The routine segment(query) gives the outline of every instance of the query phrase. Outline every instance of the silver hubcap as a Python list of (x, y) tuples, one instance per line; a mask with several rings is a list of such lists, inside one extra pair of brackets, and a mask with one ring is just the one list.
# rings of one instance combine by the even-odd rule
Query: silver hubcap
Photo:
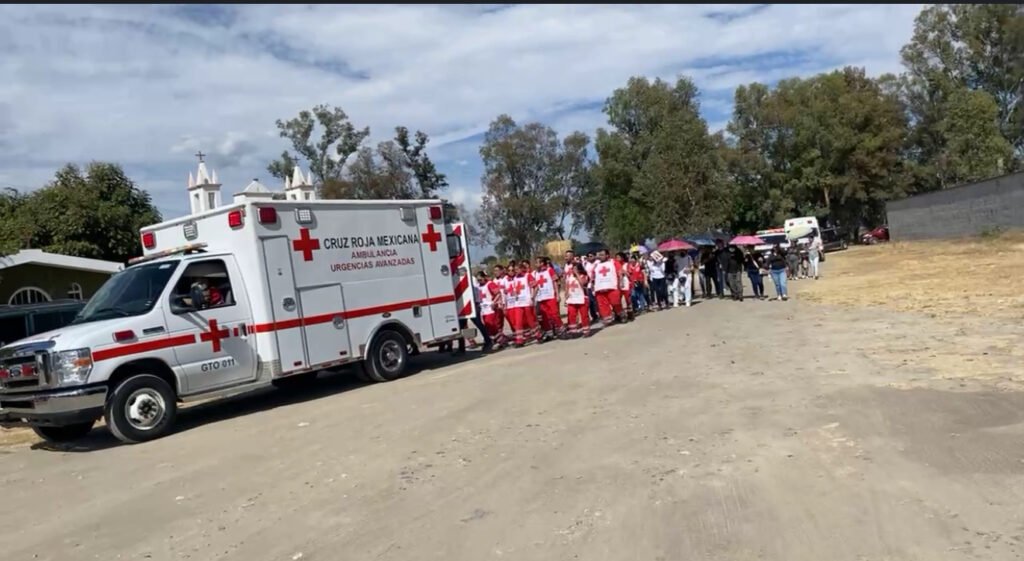
[(393, 341), (387, 341), (381, 346), (380, 355), (380, 362), (383, 368), (390, 372), (396, 372), (401, 368), (404, 362), (404, 355), (403, 350), (397, 342)]
[(150, 430), (163, 419), (166, 411), (166, 403), (160, 393), (152, 389), (144, 388), (132, 393), (127, 400), (125, 406), (125, 416), (131, 426), (138, 430)]

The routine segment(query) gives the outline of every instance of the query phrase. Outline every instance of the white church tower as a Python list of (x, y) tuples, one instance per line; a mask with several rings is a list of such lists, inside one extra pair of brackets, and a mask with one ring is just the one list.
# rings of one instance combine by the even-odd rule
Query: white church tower
[(316, 192), (315, 188), (312, 184), (312, 177), (311, 172), (304, 177), (300, 168), (296, 165), (292, 178), (286, 178), (285, 183), (285, 189), (286, 199), (294, 201), (303, 200), (316, 200)]
[(199, 159), (198, 169), (194, 178), (190, 172), (188, 180), (188, 190), (192, 215), (197, 214), (217, 208), (221, 205), (220, 185), (217, 179), (216, 171), (209, 172), (204, 161), (205, 154), (200, 151), (196, 155)]

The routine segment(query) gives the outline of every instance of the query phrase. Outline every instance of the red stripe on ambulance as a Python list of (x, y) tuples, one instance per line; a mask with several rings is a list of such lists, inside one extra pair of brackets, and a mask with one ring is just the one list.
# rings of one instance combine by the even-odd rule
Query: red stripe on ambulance
[(94, 361), (101, 361), (124, 356), (165, 349), (192, 344), (196, 343), (196, 336), (193, 334), (165, 337), (154, 339), (113, 347), (98, 349), (91, 354)]
[(348, 310), (325, 314), (321, 314), (277, 322), (254, 324), (250, 329), (255, 333), (264, 333), (286, 329), (290, 329), (306, 325), (313, 325), (330, 322), (339, 317), (343, 319), (352, 319), (413, 308), (419, 306), (428, 306), (456, 301), (454, 294), (422, 299), (388, 304), (365, 308)]

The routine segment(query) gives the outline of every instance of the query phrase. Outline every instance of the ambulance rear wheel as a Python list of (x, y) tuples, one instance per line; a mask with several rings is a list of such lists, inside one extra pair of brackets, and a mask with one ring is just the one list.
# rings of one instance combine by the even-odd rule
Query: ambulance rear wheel
[(122, 381), (114, 388), (107, 401), (104, 418), (109, 429), (116, 438), (127, 443), (138, 443), (159, 438), (169, 433), (176, 419), (177, 405), (174, 392), (169, 384), (161, 378), (150, 374), (138, 374)]
[(371, 346), (370, 351), (364, 362), (364, 371), (371, 379), (377, 382), (384, 382), (398, 379), (404, 375), (408, 364), (408, 343), (402, 335), (394, 331), (388, 330), (379, 333)]

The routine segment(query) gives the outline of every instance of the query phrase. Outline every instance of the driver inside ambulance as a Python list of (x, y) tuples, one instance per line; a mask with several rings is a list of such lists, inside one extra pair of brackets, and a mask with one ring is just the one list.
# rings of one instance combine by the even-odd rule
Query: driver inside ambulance
[[(217, 307), (224, 304), (224, 299), (220, 290), (210, 285), (208, 279), (200, 278), (191, 284), (192, 289), (198, 288), (202, 290), (203, 294), (203, 304), (200, 309), (207, 309)], [(182, 299), (187, 305), (192, 305), (192, 299), (188, 296), (183, 296)]]

